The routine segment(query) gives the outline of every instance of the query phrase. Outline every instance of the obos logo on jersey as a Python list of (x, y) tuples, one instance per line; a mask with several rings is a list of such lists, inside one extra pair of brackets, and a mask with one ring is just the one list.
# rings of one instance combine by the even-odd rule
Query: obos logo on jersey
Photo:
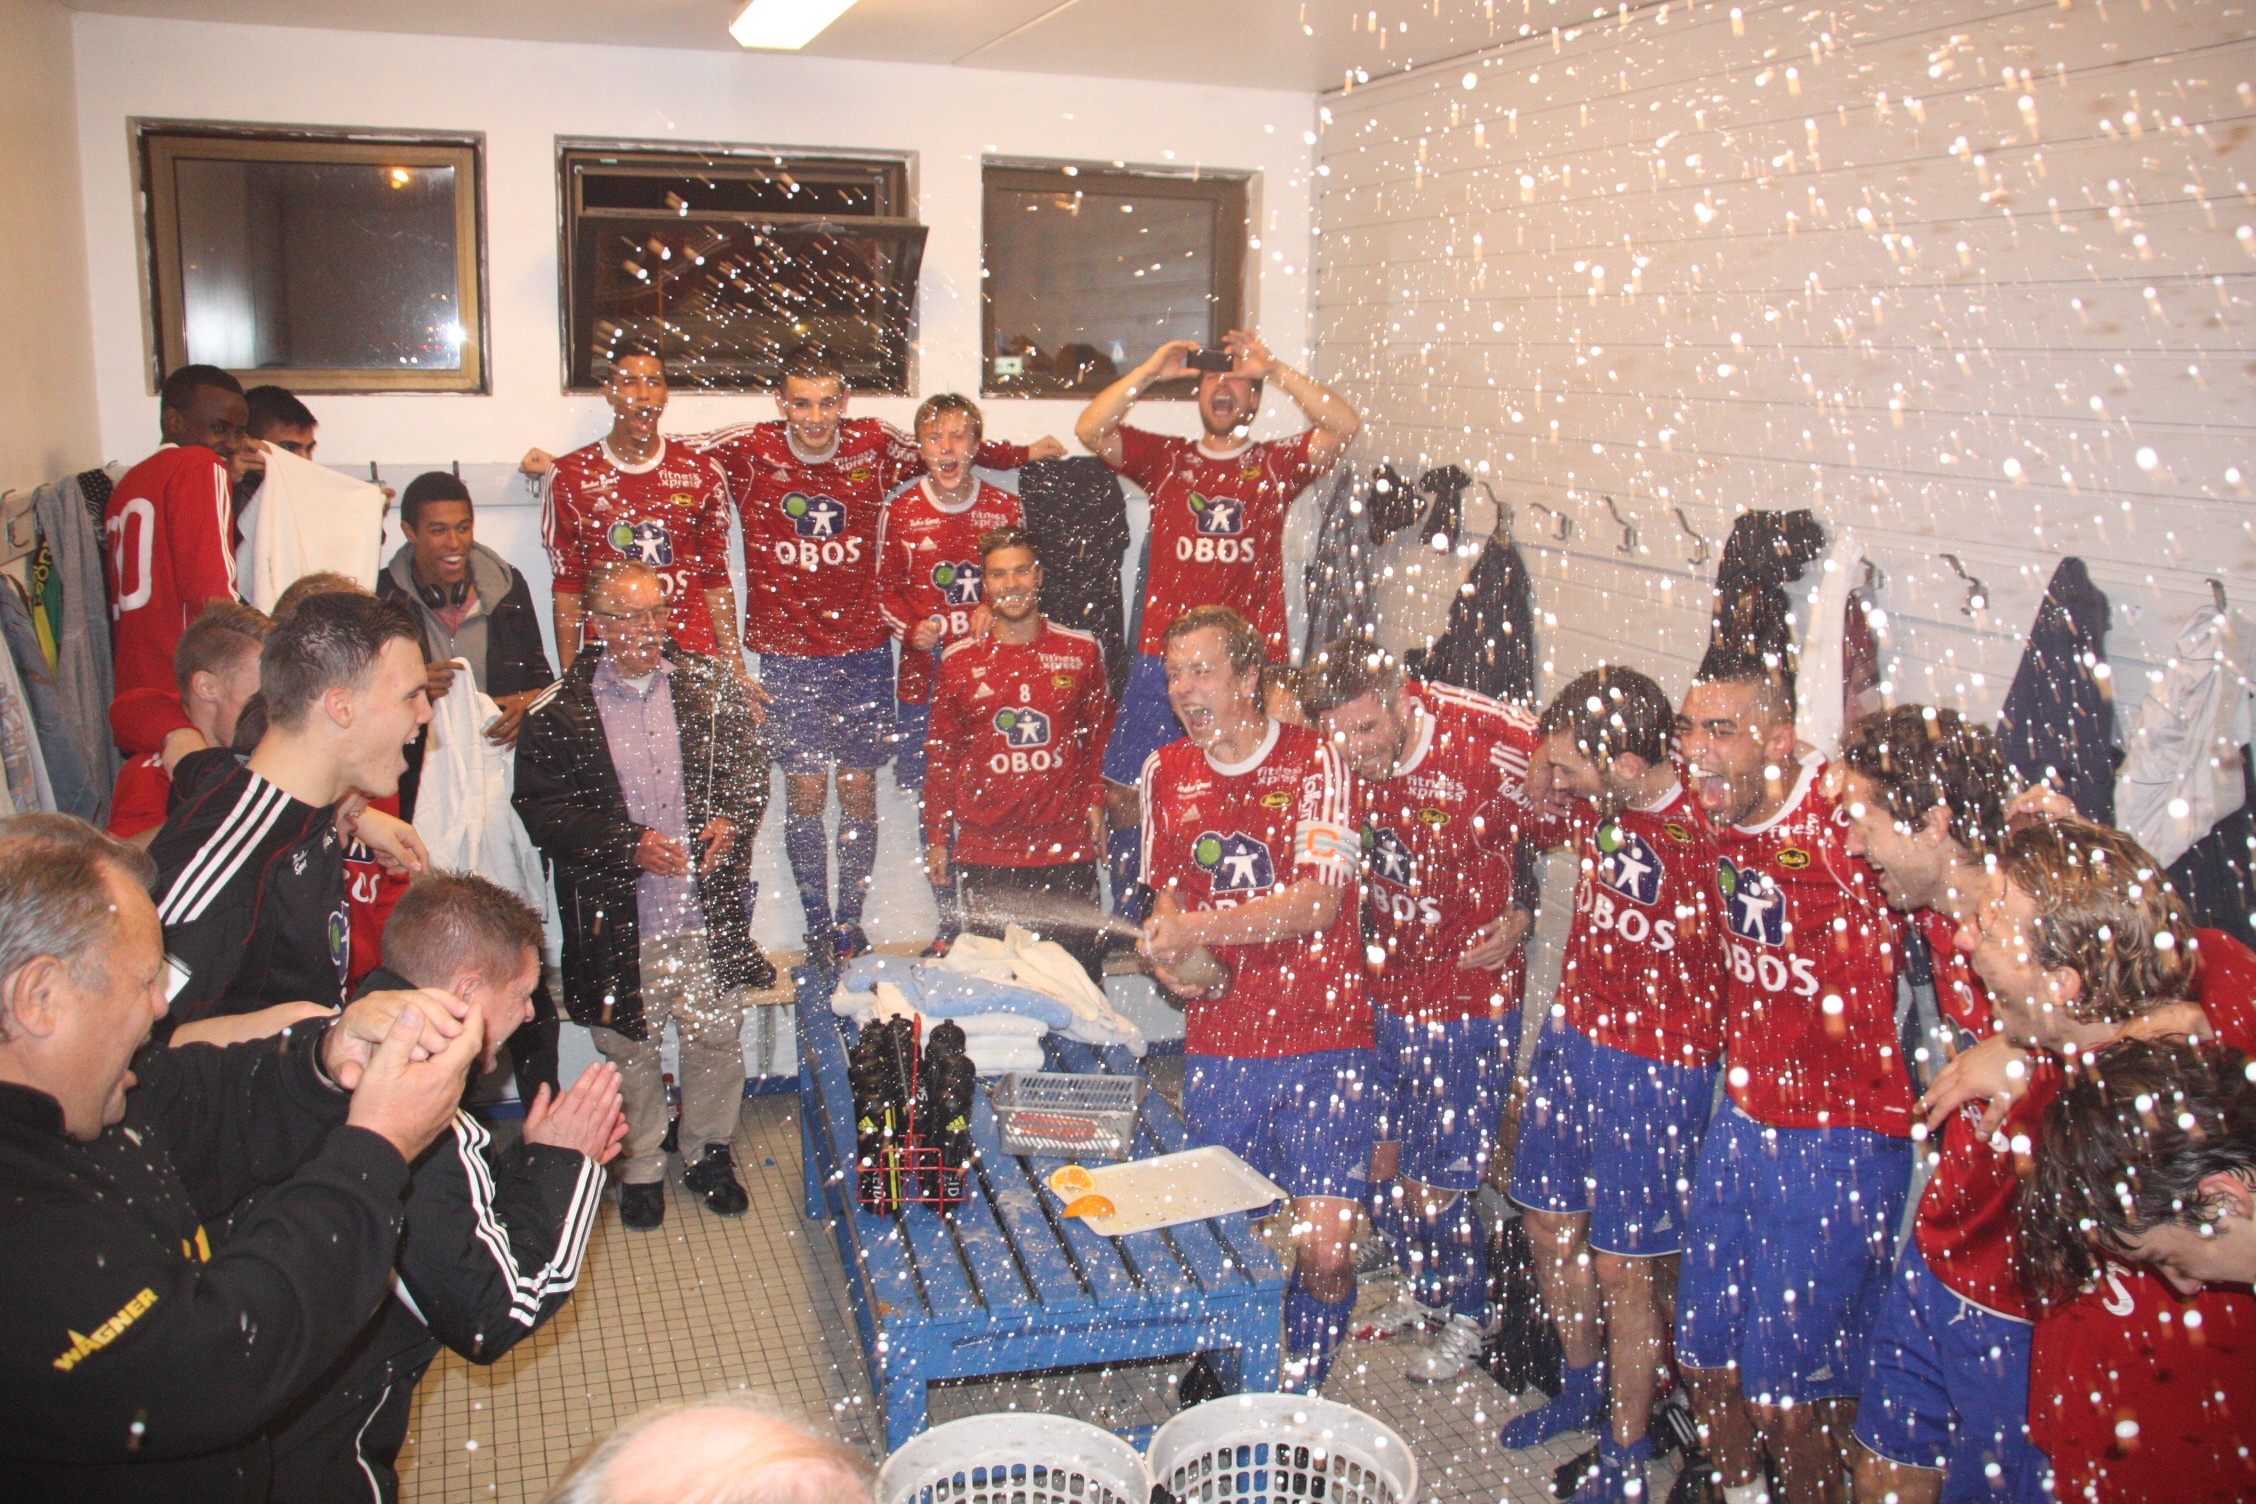
[(1649, 906), (1657, 901), (1663, 872), (1660, 861), (1652, 848), (1642, 837), (1610, 821), (1598, 829), (1596, 841), (1599, 851), (1597, 876), (1608, 888), (1638, 904)]
[(1006, 741), (1008, 750), (995, 752), (990, 758), (990, 770), (996, 773), (1045, 772), (1061, 765), (1062, 759), (1050, 746), (1052, 731), (1051, 719), (1044, 712), (1027, 706), (1004, 707), (995, 713), (993, 725)]
[(1785, 898), (1775, 879), (1756, 868), (1742, 868), (1727, 858), (1719, 860), (1719, 886), (1726, 901), (1728, 924), (1733, 934), (1774, 947), (1783, 946), (1785, 935)]
[(780, 503), (784, 515), (792, 521), (795, 537), (776, 540), (775, 551), (781, 564), (812, 570), (821, 566), (859, 563), (862, 557), (862, 539), (845, 535), (847, 516), (846, 506), (832, 497), (793, 491), (785, 496)]
[(1217, 895), (1254, 892), (1274, 886), (1276, 879), (1275, 867), (1267, 844), (1241, 832), (1222, 833), (1210, 831), (1201, 834), (1193, 846), (1193, 858), (1197, 866), (1211, 875), (1213, 890)]
[(623, 521), (613, 525), (607, 533), (608, 540), (617, 552), (627, 558), (662, 568), (673, 564), (673, 553), (669, 532), (663, 525), (655, 522), (631, 523)]
[(1199, 533), (1210, 535), (1236, 535), (1243, 530), (1243, 505), (1235, 499), (1224, 497), (1207, 497), (1195, 492), (1190, 494), (1188, 504), (1194, 515)]
[(1187, 504), (1195, 519), (1197, 536), (1181, 536), (1176, 539), (1176, 554), (1179, 561), (1232, 564), (1254, 562), (1253, 540), (1239, 536), (1244, 530), (1244, 507), (1242, 502), (1230, 497), (1209, 497), (1194, 492), (1189, 495)]
[(1370, 872), (1382, 886), (1368, 890), (1368, 900), (1382, 917), (1390, 918), (1394, 923), (1435, 925), (1441, 922), (1440, 906), (1433, 896), (1419, 896), (1410, 891), (1418, 884), (1418, 863), (1414, 852), (1399, 834), (1389, 828), (1366, 826), (1362, 836)]
[(952, 606), (976, 605), (981, 602), (983, 569), (980, 564), (972, 562), (943, 562), (935, 565), (931, 572), (932, 583), (942, 592), (945, 603)]

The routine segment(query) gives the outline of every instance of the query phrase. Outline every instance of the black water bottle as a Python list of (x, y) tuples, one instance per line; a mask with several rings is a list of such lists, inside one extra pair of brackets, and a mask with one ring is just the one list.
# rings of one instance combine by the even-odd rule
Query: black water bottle
[(976, 1087), (975, 1069), (965, 1052), (965, 1034), (959, 1026), (944, 1022), (932, 1031), (925, 1056), (922, 1107), (923, 1141), (934, 1153), (928, 1161), (927, 1194), (946, 1205), (964, 1200), (972, 1152), (970, 1121)]
[(855, 1196), (863, 1207), (881, 1211), (892, 1210), (886, 1196), (884, 1169), (888, 1138), (886, 1130), (890, 1114), (883, 1043), (876, 1027), (864, 1028), (848, 1059), (856, 1135)]
[(910, 1146), (911, 1108), (918, 1095), (916, 1025), (912, 1018), (896, 1017), (879, 1025), (879, 1047), (883, 1070), (884, 1106), (882, 1129), (885, 1142), (882, 1167), (885, 1203), (889, 1210), (915, 1197), (918, 1191), (906, 1166), (903, 1151)]

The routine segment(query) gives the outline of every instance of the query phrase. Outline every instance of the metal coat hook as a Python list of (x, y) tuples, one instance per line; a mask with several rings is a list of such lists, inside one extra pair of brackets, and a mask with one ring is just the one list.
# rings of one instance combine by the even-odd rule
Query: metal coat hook
[(1672, 508), (1683, 532), (1694, 542), (1689, 562), (1692, 568), (1697, 569), (1707, 566), (1712, 556), (1712, 543), (1693, 528), (1681, 506)]
[(1634, 555), (1637, 551), (1638, 538), (1635, 521), (1623, 517), (1614, 499), (1609, 495), (1602, 498), (1615, 523), (1623, 528), (1623, 538), (1616, 546), (1616, 551), (1626, 555)]
[(372, 459), (369, 463), (370, 480), (371, 484), (382, 484), (377, 462)]
[(2221, 616), (2229, 613), (2229, 603), (2226, 590), (2220, 580), (2213, 577), (2206, 579), (2217, 611)]
[(460, 479), (460, 464), (459, 460), (450, 461), (451, 472), (454, 478)]
[(1868, 557), (1862, 561), (1863, 575), (1862, 588), (1876, 596), (1886, 590), (1887, 574)]
[(1553, 519), (1553, 532), (1556, 539), (1563, 542), (1569, 539), (1573, 531), (1574, 521), (1568, 514), (1539, 502), (1531, 503), (1531, 509), (1544, 514)]
[(1476, 484), (1487, 494), (1497, 513), (1497, 529), (1505, 538), (1510, 539), (1514, 534), (1514, 512), (1510, 504), (1501, 501), (1486, 480), (1477, 480)]
[(1988, 591), (1984, 582), (1970, 574), (1955, 554), (1946, 552), (1937, 556), (1949, 564), (1953, 571), (1968, 587), (1968, 599), (1962, 607), (1962, 613), (1971, 617), (1988, 606)]

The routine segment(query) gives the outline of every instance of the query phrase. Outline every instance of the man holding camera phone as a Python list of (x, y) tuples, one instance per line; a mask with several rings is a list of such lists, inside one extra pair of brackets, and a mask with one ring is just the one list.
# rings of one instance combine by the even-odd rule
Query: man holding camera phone
[[(1148, 754), (1183, 735), (1167, 700), (1162, 652), (1166, 626), (1190, 607), (1223, 603), (1240, 609), (1262, 634), (1270, 662), (1289, 662), (1284, 594), (1283, 531), (1290, 503), (1309, 482), (1330, 469), (1360, 429), (1359, 415), (1338, 395), (1275, 358), (1254, 332), (1231, 329), (1218, 349), (1201, 349), (1193, 340), (1170, 341), (1092, 400), (1075, 425), (1081, 443), (1150, 496), (1150, 563), (1139, 650), (1105, 757), (1115, 906), (1137, 878), (1140, 813), (1136, 782)], [(1130, 407), (1154, 384), (1194, 376), (1202, 434), (1196, 441), (1128, 427), (1123, 421)], [(1313, 426), (1287, 439), (1256, 442), (1249, 436), (1267, 383), (1272, 381), (1294, 400)]]

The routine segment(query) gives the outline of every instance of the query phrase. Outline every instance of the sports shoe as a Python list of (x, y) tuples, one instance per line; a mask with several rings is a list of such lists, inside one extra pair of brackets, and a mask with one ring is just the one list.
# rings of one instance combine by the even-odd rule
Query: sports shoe
[(1595, 1468), (1571, 1497), (1570, 1504), (1648, 1504), (1645, 1480), (1646, 1466), (1643, 1461), (1625, 1462), (1606, 1457), (1601, 1451)]
[(1554, 1497), (1563, 1501), (1572, 1499), (1585, 1482), (1599, 1471), (1598, 1447), (1594, 1446), (1555, 1469), (1551, 1490)]
[(1605, 1363), (1603, 1359), (1584, 1369), (1565, 1369), (1560, 1394), (1543, 1406), (1515, 1417), (1500, 1430), (1499, 1447), (1508, 1451), (1538, 1446), (1566, 1432), (1592, 1430), (1604, 1415), (1606, 1395)]
[(777, 986), (778, 976), (775, 966), (756, 943), (746, 940), (751, 952), (746, 986), (752, 991), (767, 991)]
[(1456, 1378), (1466, 1370), (1482, 1347), (1484, 1335), (1478, 1323), (1467, 1315), (1453, 1312), (1439, 1330), (1430, 1334), (1406, 1367), (1405, 1378), (1414, 1383), (1428, 1384), (1446, 1382)]
[(835, 949), (837, 961), (840, 965), (868, 952), (872, 947), (859, 922), (843, 922), (832, 925), (831, 935)]
[(1355, 1340), (1384, 1341), (1408, 1331), (1424, 1331), (1437, 1313), (1415, 1301), (1408, 1279), (1397, 1280), (1393, 1295), (1385, 1305), (1351, 1327), (1350, 1334)]
[(665, 1189), (663, 1181), (640, 1184), (623, 1184), (620, 1193), (620, 1212), (623, 1225), (631, 1230), (646, 1231), (655, 1229), (663, 1223), (665, 1211)]
[(709, 1144), (701, 1161), (685, 1170), (684, 1181), (686, 1188), (702, 1196), (709, 1210), (719, 1216), (734, 1217), (744, 1215), (750, 1199), (734, 1172), (730, 1148), (721, 1144)]

